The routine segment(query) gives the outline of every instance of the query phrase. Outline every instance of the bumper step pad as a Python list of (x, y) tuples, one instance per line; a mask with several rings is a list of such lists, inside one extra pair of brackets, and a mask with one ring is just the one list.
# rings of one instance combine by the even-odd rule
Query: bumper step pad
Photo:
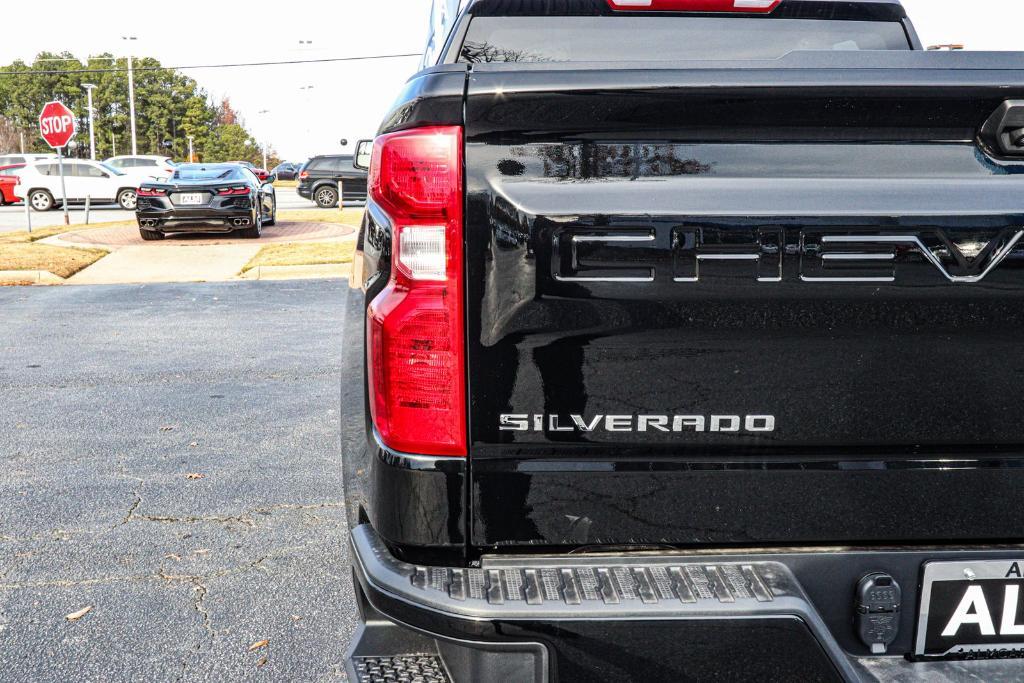
[(597, 566), (573, 567), (458, 569), (416, 566), (410, 579), (414, 589), (438, 592), (456, 601), (484, 601), (490, 605), (502, 605), (508, 602), (522, 602), (528, 605), (555, 603), (562, 606), (576, 606), (591, 602), (615, 605), (638, 601), (646, 605), (669, 603), (676, 606), (705, 602), (734, 603), (738, 601), (771, 602), (775, 599), (770, 587), (775, 577), (771, 571), (751, 564), (702, 565), (694, 564), (653, 564), (649, 566), (624, 566), (612, 564), (603, 567), (597, 559)]
[(383, 657), (354, 657), (352, 661), (356, 676), (356, 683), (450, 683), (450, 680), (438, 656), (426, 654), (409, 654)]

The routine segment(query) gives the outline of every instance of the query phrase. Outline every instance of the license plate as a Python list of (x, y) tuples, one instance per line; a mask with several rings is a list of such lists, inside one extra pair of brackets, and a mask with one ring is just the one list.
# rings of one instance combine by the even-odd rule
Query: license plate
[(200, 205), (206, 202), (203, 193), (184, 193), (186, 194), (179, 194), (177, 203), (180, 205)]
[(947, 657), (1024, 656), (1024, 568), (1024, 560), (1016, 561), (934, 562), (925, 565), (915, 650), (917, 657)]

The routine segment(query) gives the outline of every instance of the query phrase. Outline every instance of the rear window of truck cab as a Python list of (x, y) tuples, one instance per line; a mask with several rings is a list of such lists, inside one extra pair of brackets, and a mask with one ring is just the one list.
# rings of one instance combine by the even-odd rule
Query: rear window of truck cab
[(613, 16), (589, 17), (487, 17), (473, 17), (456, 60), (463, 63), (621, 62), (644, 61), (775, 59), (798, 50), (911, 50), (912, 46), (903, 25), (898, 22), (739, 17), (672, 17), (656, 16), (635, 17)]

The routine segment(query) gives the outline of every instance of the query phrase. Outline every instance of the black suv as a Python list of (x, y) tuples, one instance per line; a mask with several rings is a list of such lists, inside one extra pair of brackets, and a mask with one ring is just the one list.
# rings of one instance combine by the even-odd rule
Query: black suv
[(339, 197), (338, 183), (342, 182), (343, 202), (365, 201), (367, 196), (367, 171), (356, 168), (353, 164), (354, 157), (350, 155), (323, 155), (311, 158), (299, 174), (298, 194), (312, 201), (322, 208), (330, 208), (338, 205)]

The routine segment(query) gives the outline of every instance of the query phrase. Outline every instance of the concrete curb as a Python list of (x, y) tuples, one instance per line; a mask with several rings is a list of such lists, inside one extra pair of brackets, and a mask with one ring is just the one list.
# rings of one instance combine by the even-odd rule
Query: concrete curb
[(240, 275), (240, 279), (251, 280), (279, 280), (302, 279), (347, 279), (351, 268), (351, 264), (324, 264), (322, 265), (281, 266), (258, 266)]
[(59, 276), (44, 270), (4, 270), (0, 272), (0, 285), (28, 284), (37, 285), (57, 285), (62, 284), (66, 281)]

